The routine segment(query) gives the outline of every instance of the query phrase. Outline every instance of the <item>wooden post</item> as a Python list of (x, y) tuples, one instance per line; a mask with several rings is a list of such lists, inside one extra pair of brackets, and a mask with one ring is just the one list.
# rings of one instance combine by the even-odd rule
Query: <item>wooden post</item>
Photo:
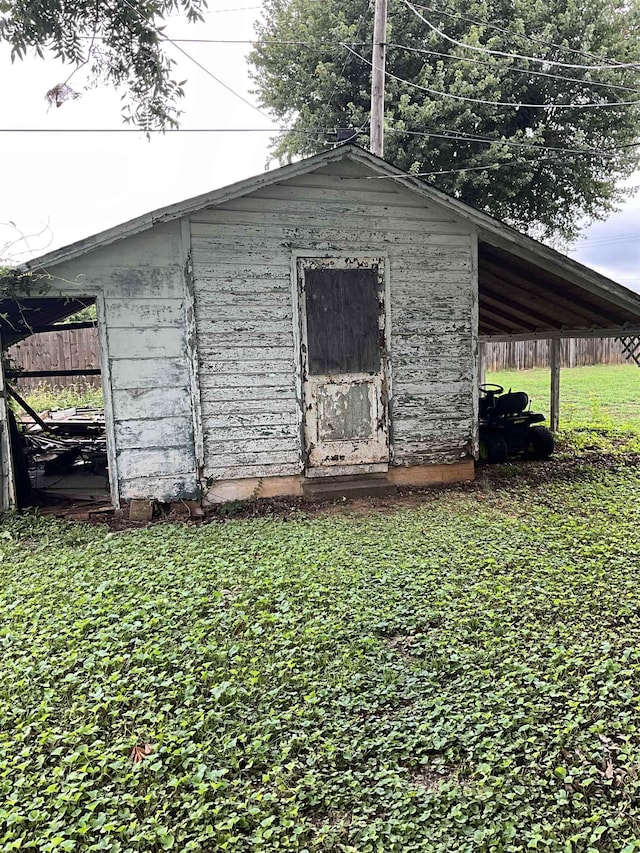
[(560, 397), (560, 379), (561, 357), (561, 343), (560, 339), (554, 338), (549, 341), (551, 382), (550, 399), (550, 428), (553, 432), (557, 432), (559, 425)]
[(370, 132), (371, 152), (381, 158), (384, 154), (384, 139), (383, 132), (384, 110), (385, 77), (386, 41), (387, 0), (376, 0), (375, 9), (372, 61), (371, 109), (370, 114)]
[(478, 384), (481, 385), (485, 384), (486, 380), (487, 347), (487, 343), (481, 341), (478, 345)]
[(4, 376), (2, 357), (2, 345), (0, 340), (0, 513), (15, 507), (16, 503), (16, 493), (10, 430), (7, 396), (7, 391)]

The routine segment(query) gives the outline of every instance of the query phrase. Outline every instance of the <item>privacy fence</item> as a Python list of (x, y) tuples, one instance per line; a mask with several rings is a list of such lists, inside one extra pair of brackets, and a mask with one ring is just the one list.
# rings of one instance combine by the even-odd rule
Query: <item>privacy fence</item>
[[(42, 333), (34, 335), (11, 348), (10, 354), (14, 362), (24, 371), (91, 369), (100, 368), (97, 328), (87, 328)], [(487, 371), (497, 371), (505, 369), (530, 369), (536, 367), (547, 367), (549, 363), (549, 349), (547, 340), (491, 343), (487, 345)], [(609, 364), (625, 363), (625, 358), (620, 342), (613, 339), (569, 339), (562, 342), (562, 367), (583, 366), (602, 363)], [(19, 378), (17, 387), (26, 390), (45, 383), (57, 388), (78, 385), (100, 387), (100, 376), (60, 376), (54, 375), (44, 378)]]
[[(65, 330), (35, 334), (10, 348), (9, 355), (14, 364), (23, 371), (51, 371), (88, 370), (100, 368), (99, 347), (97, 328)], [(19, 390), (29, 390), (44, 384), (54, 387), (100, 387), (101, 379), (99, 375), (79, 376), (50, 375), (45, 377), (19, 377), (16, 384)]]
[[(549, 363), (549, 344), (547, 340), (537, 341), (517, 341), (489, 343), (486, 349), (486, 368), (488, 372), (512, 369), (529, 369), (537, 367), (547, 367)], [(592, 339), (566, 339), (561, 342), (561, 367), (574, 367), (598, 364), (621, 364), (626, 362), (621, 342), (612, 338)]]

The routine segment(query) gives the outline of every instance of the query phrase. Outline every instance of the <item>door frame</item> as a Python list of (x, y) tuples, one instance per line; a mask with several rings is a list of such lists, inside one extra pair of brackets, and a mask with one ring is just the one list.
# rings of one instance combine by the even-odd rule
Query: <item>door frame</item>
[(383, 375), (386, 382), (386, 409), (389, 455), (389, 461), (384, 463), (363, 464), (352, 466), (335, 466), (323, 469), (315, 469), (307, 476), (339, 476), (380, 472), (386, 472), (393, 459), (392, 395), (393, 391), (392, 378), (391, 339), (390, 260), (388, 254), (373, 250), (353, 252), (324, 251), (316, 249), (298, 249), (292, 251), (291, 264), (291, 279), (293, 318), (293, 336), (296, 396), (297, 400), (299, 445), (299, 465), (301, 473), (305, 474), (306, 466), (303, 358), (302, 350), (303, 340), (303, 323), (305, 319), (302, 313), (301, 284), (298, 275), (299, 263), (308, 259), (311, 263), (324, 259), (330, 262), (340, 261), (358, 263), (373, 267), (383, 265), (384, 296), (384, 317), (385, 347), (382, 353)]
[(0, 335), (0, 513), (16, 508), (16, 498), (15, 475), (13, 465), (13, 456), (8, 413), (9, 407), (2, 355), (2, 341)]

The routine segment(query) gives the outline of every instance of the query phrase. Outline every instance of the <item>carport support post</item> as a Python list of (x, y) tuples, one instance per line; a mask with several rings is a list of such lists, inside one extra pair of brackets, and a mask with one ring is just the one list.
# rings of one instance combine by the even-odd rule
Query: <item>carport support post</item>
[(478, 345), (478, 384), (481, 385), (485, 384), (486, 380), (486, 366), (487, 344), (481, 341)]
[(559, 422), (560, 396), (560, 379), (561, 357), (561, 340), (558, 338), (554, 338), (549, 341), (550, 364), (551, 376), (550, 405), (550, 429), (554, 432), (558, 432)]

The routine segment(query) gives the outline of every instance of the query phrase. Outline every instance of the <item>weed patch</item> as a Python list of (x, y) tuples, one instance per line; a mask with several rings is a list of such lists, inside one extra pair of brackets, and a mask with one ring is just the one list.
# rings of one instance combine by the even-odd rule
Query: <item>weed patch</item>
[(640, 467), (615, 450), (594, 451), (594, 465), (561, 459), (555, 467), (514, 466), (504, 478), (492, 469), (489, 488), (447, 489), (404, 505), (354, 514), (235, 517), (200, 526), (161, 524), (119, 532), (28, 516), (5, 517), (0, 532), (0, 849), (47, 851), (232, 851), (339, 851), (343, 853), (517, 853), (538, 849), (558, 853), (632, 853), (640, 844)]

